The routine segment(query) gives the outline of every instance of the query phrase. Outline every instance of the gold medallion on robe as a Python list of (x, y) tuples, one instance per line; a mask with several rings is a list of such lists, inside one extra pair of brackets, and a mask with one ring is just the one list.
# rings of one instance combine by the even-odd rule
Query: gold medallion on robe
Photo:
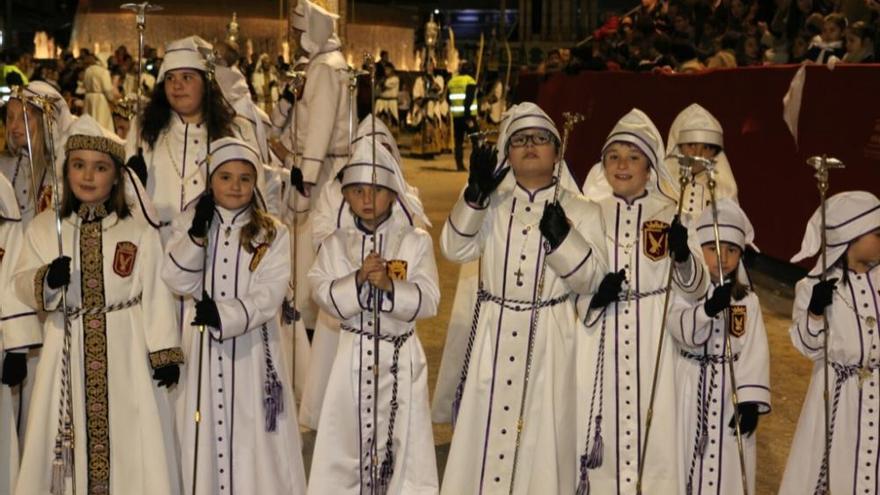
[(642, 240), (644, 255), (653, 261), (658, 261), (666, 257), (668, 253), (668, 233), (670, 225), (665, 222), (657, 220), (650, 220), (643, 223), (642, 228), (643, 239)]
[(249, 266), (249, 271), (253, 273), (255, 271), (266, 254), (270, 246), (266, 243), (262, 243), (255, 247)]
[(117, 242), (114, 256), (113, 267), (114, 272), (121, 277), (128, 277), (133, 271), (137, 253), (137, 246), (131, 242), (127, 241)]
[(731, 305), (731, 327), (730, 331), (733, 336), (738, 338), (743, 336), (745, 334), (746, 328), (747, 307), (739, 305)]
[(407, 279), (407, 261), (403, 260), (389, 260), (386, 266), (388, 275), (391, 280), (404, 281)]

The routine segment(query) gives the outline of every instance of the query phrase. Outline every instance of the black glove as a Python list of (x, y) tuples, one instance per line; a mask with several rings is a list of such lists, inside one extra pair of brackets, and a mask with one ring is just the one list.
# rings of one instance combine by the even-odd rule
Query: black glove
[(706, 314), (710, 317), (714, 318), (719, 313), (729, 307), (731, 302), (731, 295), (733, 286), (733, 282), (728, 282), (715, 289), (711, 297), (706, 300), (704, 307)]
[(306, 194), (304, 179), (303, 173), (300, 168), (294, 166), (291, 169), (290, 178), (291, 184), (301, 195), (305, 196)]
[(158, 368), (154, 370), (153, 379), (158, 381), (158, 387), (169, 387), (178, 383), (180, 375), (180, 369), (178, 364), (170, 364)]
[(497, 152), (494, 147), (487, 145), (475, 147), (470, 156), (470, 167), (467, 187), (464, 196), (469, 203), (483, 205), (487, 202), (490, 195), (498, 186), (509, 171), (507, 167), (504, 171), (496, 176), (494, 170), (497, 164)]
[(808, 307), (809, 312), (816, 316), (820, 316), (824, 314), (826, 307), (832, 303), (834, 287), (838, 280), (837, 278), (820, 281), (820, 282), (813, 286), (812, 295)]
[(192, 237), (198, 238), (202, 238), (206, 236), (213, 218), (215, 205), (212, 194), (206, 193), (201, 196), (195, 207), (195, 212), (191, 226), (188, 232)]
[(57, 289), (69, 284), (70, 280), (70, 268), (71, 258), (67, 256), (61, 256), (51, 261), (46, 277), (46, 284), (52, 289)]
[(3, 365), (2, 376), (0, 383), (7, 385), (11, 387), (21, 384), (27, 376), (27, 353), (18, 353), (6, 352)]
[(690, 255), (690, 250), (688, 244), (688, 233), (687, 228), (682, 225), (678, 216), (676, 214), (668, 231), (668, 244), (675, 261), (680, 263), (687, 261)]
[(558, 202), (546, 205), (539, 226), (541, 233), (550, 245), (551, 250), (555, 250), (563, 241), (570, 231), (570, 226), (564, 210)]
[(291, 87), (288, 83), (285, 88), (281, 95), (281, 98), (287, 101), (292, 105), (294, 105), (296, 100), (296, 95), (291, 89)]
[[(737, 410), (738, 410), (740, 422), (740, 433), (744, 436), (749, 436), (756, 430), (759, 418), (758, 408), (758, 404), (753, 402), (744, 402), (738, 404)], [(736, 416), (734, 416), (729, 423), (729, 428), (735, 428), (734, 422)]]
[(203, 292), (202, 300), (195, 302), (196, 315), (192, 325), (203, 325), (215, 328), (221, 328), (220, 318), (216, 303), (210, 297), (206, 292)]
[(621, 271), (609, 273), (604, 277), (590, 303), (590, 308), (593, 309), (605, 307), (612, 302), (618, 299), (625, 276), (625, 270), (619, 270)]
[(148, 175), (146, 164), (143, 155), (142, 148), (138, 148), (138, 153), (130, 157), (126, 164), (126, 167), (136, 174), (143, 186), (146, 187)]

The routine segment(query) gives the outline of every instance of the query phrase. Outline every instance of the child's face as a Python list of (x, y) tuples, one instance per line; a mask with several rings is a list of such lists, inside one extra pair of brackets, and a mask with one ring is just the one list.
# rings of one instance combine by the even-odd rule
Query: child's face
[(541, 129), (523, 129), (513, 134), (508, 140), (508, 146), (507, 153), (514, 176), (519, 180), (530, 178), (552, 178), (557, 157), (555, 137), (549, 131)]
[[(25, 148), (27, 143), (27, 135), (24, 116), (25, 108), (21, 100), (17, 99), (10, 99), (6, 106), (6, 121), (7, 137), (15, 150), (20, 150)], [(40, 138), (37, 133), (40, 119), (42, 118), (42, 112), (31, 105), (27, 105), (28, 130), (30, 133), (32, 143), (38, 143)]]
[(634, 198), (644, 193), (650, 174), (650, 167), (648, 157), (637, 147), (628, 143), (616, 142), (608, 146), (603, 157), (604, 173), (609, 184), (616, 195), (626, 198)]
[[(704, 143), (681, 143), (679, 146), (680, 151), (684, 156), (693, 157), (700, 157), (710, 159), (715, 157), (718, 153), (718, 149), (711, 145)], [(702, 164), (694, 163), (692, 167), (692, 173), (695, 175), (702, 172), (706, 169)]]
[(390, 189), (380, 186), (373, 186), (369, 184), (352, 184), (343, 189), (343, 196), (350, 206), (353, 213), (360, 219), (369, 224), (383, 218), (389, 213), (391, 206), (396, 199), (396, 193)]
[(184, 69), (169, 70), (165, 75), (164, 82), (164, 89), (171, 108), (176, 112), (184, 116), (191, 116), (200, 114), (202, 110), (202, 101), (205, 90), (205, 85), (204, 80), (200, 72), (194, 69)]
[(847, 251), (848, 259), (848, 264), (852, 267), (861, 264), (872, 266), (880, 263), (880, 227), (870, 233), (863, 235), (851, 243)]
[(240, 160), (231, 160), (221, 165), (211, 176), (210, 185), (216, 204), (229, 210), (235, 210), (250, 204), (253, 198), (256, 181), (256, 174), (254, 166), (248, 162)]
[(830, 42), (841, 41), (843, 34), (839, 26), (834, 22), (826, 21), (823, 23), (822, 34), (821, 36), (824, 42)]
[(862, 39), (858, 36), (852, 33), (847, 32), (846, 37), (846, 45), (847, 53), (853, 55), (857, 55), (861, 53), (863, 46)]
[(92, 150), (75, 150), (69, 152), (67, 163), (67, 180), (75, 197), (81, 202), (87, 204), (98, 204), (108, 201), (117, 178), (116, 168), (110, 154)]
[[(736, 245), (726, 242), (721, 242), (721, 265), (726, 278), (737, 269), (742, 253), (741, 249)], [(702, 252), (713, 282), (718, 282), (718, 256), (716, 253), (716, 247), (714, 243), (711, 243), (702, 245)]]

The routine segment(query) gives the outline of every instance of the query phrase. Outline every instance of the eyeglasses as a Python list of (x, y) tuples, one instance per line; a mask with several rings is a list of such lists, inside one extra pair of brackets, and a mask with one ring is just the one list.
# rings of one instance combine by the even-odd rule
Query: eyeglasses
[(538, 146), (545, 145), (551, 142), (554, 138), (553, 134), (548, 131), (542, 131), (528, 134), (520, 133), (515, 134), (509, 138), (509, 146), (513, 148), (521, 148), (527, 146), (530, 141), (533, 145)]

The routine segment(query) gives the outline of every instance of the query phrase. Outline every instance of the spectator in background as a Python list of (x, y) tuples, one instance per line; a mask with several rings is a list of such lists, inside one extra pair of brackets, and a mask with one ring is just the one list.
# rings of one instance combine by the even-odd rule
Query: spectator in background
[(741, 42), (738, 50), (737, 51), (737, 66), (751, 66), (762, 65), (764, 60), (762, 50), (760, 39), (754, 35), (746, 35), (741, 38)]
[(707, 68), (733, 68), (737, 67), (736, 49), (739, 47), (742, 36), (739, 32), (728, 32), (721, 37), (720, 44), (720, 50), (707, 60)]
[(27, 85), (29, 78), (27, 73), (25, 72), (26, 68), (24, 63), (22, 54), (14, 49), (9, 49), (3, 59), (2, 76), (2, 82), (8, 85)]
[(825, 16), (821, 34), (813, 38), (807, 53), (806, 58), (811, 61), (824, 64), (828, 62), (832, 57), (839, 59), (843, 57), (846, 52), (843, 44), (844, 33), (846, 28), (846, 20), (842, 14), (835, 13)]
[(876, 36), (874, 28), (861, 21), (857, 21), (846, 30), (846, 52), (841, 61), (848, 63), (875, 63), (875, 54), (874, 47)]

